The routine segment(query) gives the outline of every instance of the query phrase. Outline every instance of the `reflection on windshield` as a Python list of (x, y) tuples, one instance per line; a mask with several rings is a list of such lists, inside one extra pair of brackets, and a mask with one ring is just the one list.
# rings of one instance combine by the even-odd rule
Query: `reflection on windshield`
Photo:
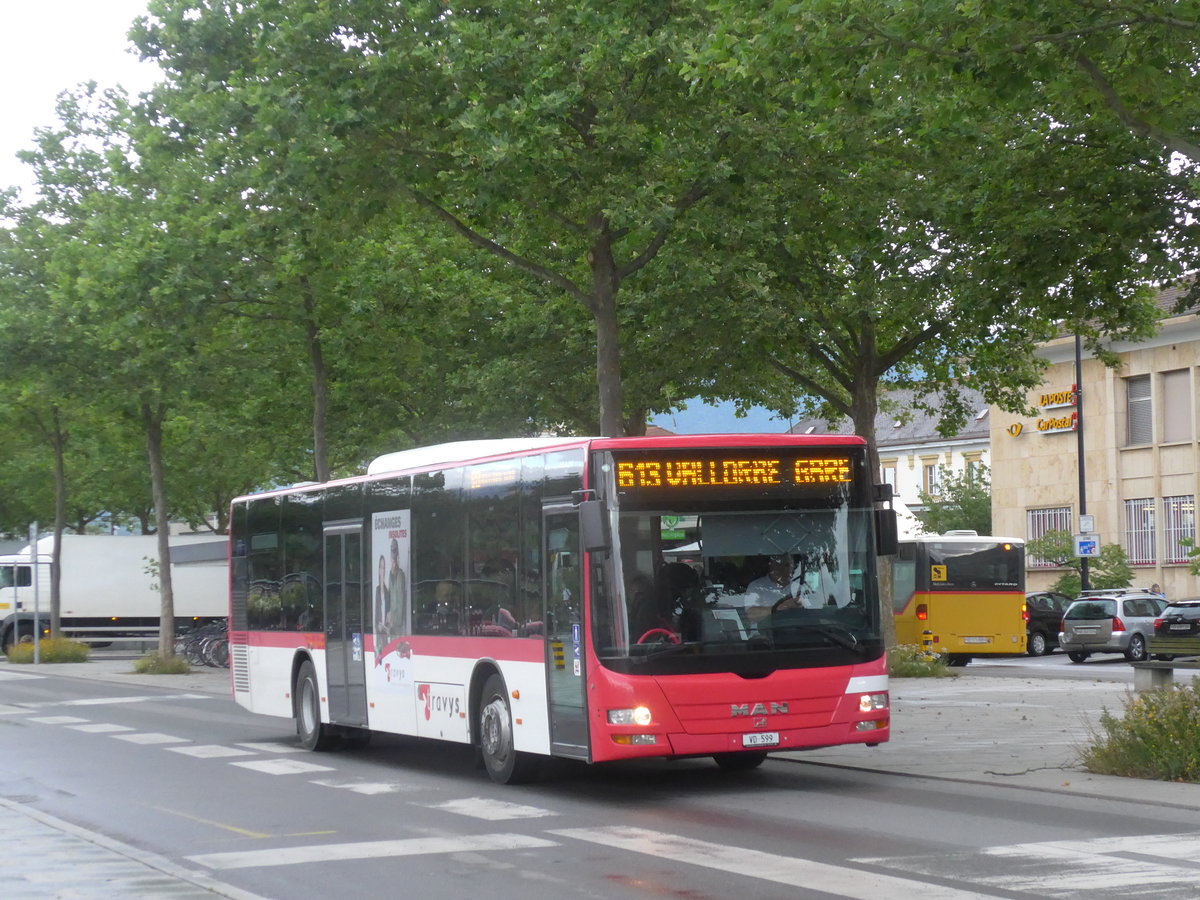
[(620, 587), (595, 606), (597, 646), (602, 657), (646, 657), (691, 651), (742, 652), (830, 647), (857, 652), (864, 641), (879, 638), (878, 610), (872, 590), (870, 510), (824, 509), (802, 511), (690, 514), (621, 512), (614, 556)]

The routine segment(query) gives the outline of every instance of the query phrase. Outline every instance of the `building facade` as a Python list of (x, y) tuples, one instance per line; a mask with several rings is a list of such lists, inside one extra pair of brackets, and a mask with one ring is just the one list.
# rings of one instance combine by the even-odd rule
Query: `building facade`
[[(1172, 313), (1181, 291), (1172, 289), (1160, 295), (1161, 327), (1156, 337), (1138, 344), (1114, 342), (1108, 348), (1118, 356), (1119, 366), (1110, 369), (1083, 349), (1077, 381), (1074, 336), (1064, 336), (1045, 345), (1039, 353), (1050, 363), (1042, 386), (1027, 397), (1036, 416), (1013, 415), (993, 408), (990, 418), (993, 526), (996, 533), (1036, 538), (1054, 529), (1080, 533), (1079, 422), (1083, 422), (1084, 500), (1100, 544), (1120, 544), (1135, 569), (1133, 586), (1146, 588), (1158, 583), (1168, 598), (1200, 597), (1200, 579), (1191, 574), (1185, 541), (1196, 538), (1195, 502), (1200, 490), (1200, 442), (1197, 435), (1200, 389), (1200, 315)], [(1046, 588), (1062, 571), (1031, 556), (1027, 561), (1028, 589)]]

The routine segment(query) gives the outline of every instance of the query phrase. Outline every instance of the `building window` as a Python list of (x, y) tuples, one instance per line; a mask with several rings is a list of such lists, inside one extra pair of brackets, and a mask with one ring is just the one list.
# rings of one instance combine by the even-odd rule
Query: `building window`
[(1195, 522), (1195, 497), (1191, 495), (1163, 497), (1164, 535), (1164, 563), (1186, 563), (1190, 561), (1188, 550), (1181, 542), (1185, 539), (1193, 543), (1196, 535)]
[(1153, 443), (1153, 425), (1151, 399), (1151, 383), (1149, 375), (1126, 378), (1127, 400), (1127, 446)]
[(923, 466), (923, 488), (925, 492), (931, 496), (938, 496), (940, 492), (940, 483), (939, 468), (936, 462), (934, 463), (925, 463)]
[(1162, 373), (1162, 442), (1186, 442), (1192, 440), (1191, 371), (1186, 369)]
[(1156, 562), (1155, 551), (1155, 534), (1154, 521), (1155, 501), (1150, 498), (1125, 500), (1125, 521), (1126, 549), (1131, 565), (1152, 565)]
[(891, 486), (894, 492), (896, 492), (897, 486), (897, 469), (895, 460), (889, 460), (881, 463), (882, 482)]
[[(1036, 540), (1053, 531), (1065, 531), (1071, 534), (1072, 528), (1070, 506), (1027, 510), (1027, 527), (1026, 531), (1028, 540)], [(1027, 558), (1027, 566), (1031, 568), (1049, 568), (1054, 566), (1054, 562), (1029, 554)]]
[(981, 458), (973, 456), (965, 459), (967, 482), (974, 483), (980, 479), (985, 468)]

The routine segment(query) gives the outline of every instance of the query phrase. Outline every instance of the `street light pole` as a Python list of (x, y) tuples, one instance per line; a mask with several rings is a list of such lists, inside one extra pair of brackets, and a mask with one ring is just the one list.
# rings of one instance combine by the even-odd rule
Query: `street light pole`
[[(1078, 333), (1075, 333), (1075, 371), (1077, 455), (1079, 514), (1081, 518), (1087, 514), (1085, 477), (1084, 438), (1084, 416), (1083, 393), (1081, 374), (1081, 339)], [(1081, 591), (1090, 590), (1089, 561), (1087, 556), (1080, 556)]]

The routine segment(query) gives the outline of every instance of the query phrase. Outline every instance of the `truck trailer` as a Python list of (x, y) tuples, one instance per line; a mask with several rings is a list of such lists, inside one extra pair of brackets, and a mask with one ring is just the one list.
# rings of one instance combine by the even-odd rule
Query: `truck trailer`
[[(154, 641), (159, 634), (161, 599), (157, 574), (158, 540), (156, 536), (81, 535), (69, 534), (63, 536), (60, 590), (60, 623), (63, 636), (97, 645), (121, 641)], [(228, 544), (224, 536), (198, 534), (174, 536), (170, 538), (176, 631), (185, 626), (202, 625), (228, 616)], [(39, 540), (36, 555), (28, 545), (16, 554), (0, 556), (0, 640), (5, 651), (14, 643), (33, 639), (35, 618), (44, 637), (50, 630), (50, 568), (54, 548), (52, 535)]]

